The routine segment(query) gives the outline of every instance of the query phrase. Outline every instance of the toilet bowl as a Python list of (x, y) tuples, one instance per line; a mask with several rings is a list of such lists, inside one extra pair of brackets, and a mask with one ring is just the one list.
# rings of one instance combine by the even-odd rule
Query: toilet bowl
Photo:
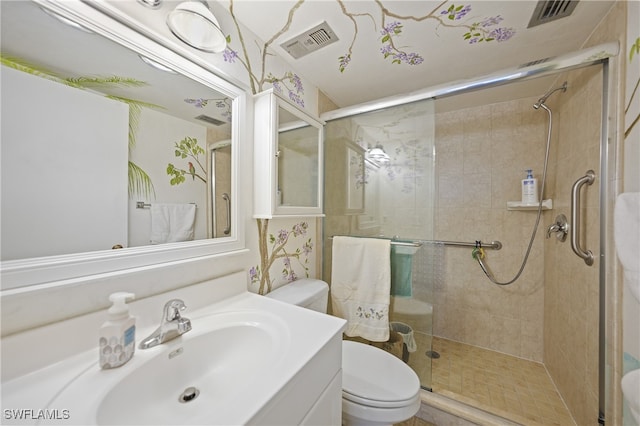
[(420, 384), (417, 376), (414, 371), (396, 357), (376, 347), (353, 341), (343, 341), (342, 347), (343, 389), (342, 393), (343, 407), (343, 425), (388, 425), (401, 422), (410, 418), (418, 412), (420, 405)]
[[(342, 424), (346, 426), (369, 425), (390, 425), (407, 420), (416, 414), (420, 406), (420, 382), (415, 372), (398, 358), (376, 347), (362, 343), (345, 340), (342, 344), (342, 388)], [(328, 297), (328, 284), (322, 281), (313, 279), (300, 279), (273, 291), (266, 296), (288, 303), (326, 313)]]

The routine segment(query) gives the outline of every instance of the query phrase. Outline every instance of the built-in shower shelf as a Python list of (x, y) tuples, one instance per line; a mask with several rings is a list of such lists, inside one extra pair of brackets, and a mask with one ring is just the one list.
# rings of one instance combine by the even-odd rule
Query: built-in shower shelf
[[(528, 211), (533, 210), (538, 210), (538, 203), (525, 203), (521, 201), (507, 201), (507, 209), (510, 210)], [(542, 206), (542, 210), (550, 210), (553, 206), (552, 199), (543, 200)]]

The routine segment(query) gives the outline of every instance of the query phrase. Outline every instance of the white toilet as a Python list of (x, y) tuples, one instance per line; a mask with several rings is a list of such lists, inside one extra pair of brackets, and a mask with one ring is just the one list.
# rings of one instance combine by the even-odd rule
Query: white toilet
[[(415, 372), (398, 358), (376, 347), (352, 341), (343, 341), (342, 350), (343, 387), (342, 402), (343, 425), (390, 425), (407, 420), (416, 414), (420, 406), (420, 382)], [(266, 295), (277, 300), (326, 313), (328, 298), (328, 284), (322, 281), (313, 279), (301, 279), (277, 289)]]

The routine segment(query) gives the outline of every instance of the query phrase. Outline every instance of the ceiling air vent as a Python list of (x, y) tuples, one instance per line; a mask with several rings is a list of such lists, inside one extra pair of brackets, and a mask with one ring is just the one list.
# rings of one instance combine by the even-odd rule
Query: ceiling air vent
[(578, 0), (539, 0), (529, 23), (527, 28), (529, 28), (571, 15), (577, 5)]
[(226, 123), (223, 121), (217, 119), (203, 114), (203, 115), (196, 116), (195, 119), (196, 119), (212, 124), (216, 126), (219, 126)]
[(293, 58), (297, 59), (335, 42), (339, 40), (333, 31), (326, 22), (324, 22), (281, 44), (280, 46), (290, 54)]

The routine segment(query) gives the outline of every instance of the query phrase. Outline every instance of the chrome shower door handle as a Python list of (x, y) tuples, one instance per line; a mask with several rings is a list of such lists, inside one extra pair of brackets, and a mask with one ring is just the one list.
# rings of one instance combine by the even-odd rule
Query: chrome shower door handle
[(580, 232), (580, 191), (583, 185), (587, 184), (590, 185), (595, 181), (595, 172), (592, 170), (588, 170), (585, 175), (577, 180), (572, 187), (571, 206), (572, 225), (571, 227), (571, 245), (573, 250), (579, 257), (583, 259), (586, 264), (590, 266), (594, 264), (594, 254), (589, 250), (585, 250), (581, 248), (579, 240)]
[(231, 210), (230, 197), (227, 193), (223, 193), (222, 196), (226, 203), (227, 221), (226, 226), (223, 232), (225, 235), (229, 235), (231, 230)]

